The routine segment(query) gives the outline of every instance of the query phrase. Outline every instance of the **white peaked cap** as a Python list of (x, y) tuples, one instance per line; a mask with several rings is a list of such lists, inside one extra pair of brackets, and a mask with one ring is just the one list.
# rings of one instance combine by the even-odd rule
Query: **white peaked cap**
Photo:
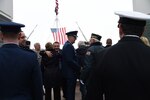
[(150, 15), (148, 15), (144, 13), (133, 11), (129, 12), (131, 11), (117, 11), (114, 13), (120, 17), (123, 17), (137, 20), (150, 20)]

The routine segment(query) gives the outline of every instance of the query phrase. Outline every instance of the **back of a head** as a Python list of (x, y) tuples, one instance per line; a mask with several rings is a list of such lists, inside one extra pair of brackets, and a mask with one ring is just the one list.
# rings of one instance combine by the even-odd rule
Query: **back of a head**
[(85, 41), (79, 41), (78, 44), (79, 49), (81, 47), (82, 47), (86, 46)]
[(19, 23), (11, 22), (0, 22), (0, 29), (1, 33), (3, 36), (4, 41), (6, 40), (4, 39), (8, 39), (11, 40), (9, 39), (13, 40), (17, 39), (18, 35), (21, 30), (21, 27), (25, 27), (25, 25)]
[(108, 45), (112, 45), (112, 39), (108, 38), (106, 41), (107, 46)]
[(45, 45), (45, 49), (48, 50), (52, 50), (53, 48), (53, 44), (51, 42), (47, 42)]

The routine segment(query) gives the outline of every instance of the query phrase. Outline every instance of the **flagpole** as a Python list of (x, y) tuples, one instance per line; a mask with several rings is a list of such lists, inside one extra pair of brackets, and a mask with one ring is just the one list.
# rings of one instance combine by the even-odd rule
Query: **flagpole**
[(37, 26), (37, 24), (33, 29), (32, 31), (27, 38), (27, 40), (28, 40), (34, 31)]
[(77, 22), (76, 23), (77, 25), (84, 38), (87, 42), (87, 39), (84, 34), (80, 27), (79, 26)]
[(58, 20), (59, 22), (58, 17), (58, 13), (59, 5), (58, 0), (55, 0), (56, 5), (55, 8), (56, 20), (55, 18), (56, 24), (56, 28), (58, 28)]
[(59, 18), (58, 20), (58, 15), (56, 15), (56, 19), (55, 20), (56, 24), (56, 28), (58, 28)]

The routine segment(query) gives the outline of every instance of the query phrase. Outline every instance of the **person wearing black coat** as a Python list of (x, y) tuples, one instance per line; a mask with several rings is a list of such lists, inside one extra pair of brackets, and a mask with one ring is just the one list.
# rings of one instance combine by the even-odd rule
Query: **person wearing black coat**
[(146, 24), (146, 19), (150, 20), (150, 16), (142, 13), (136, 12), (125, 12), (121, 11), (123, 12), (116, 12), (114, 13), (120, 16), (120, 18), (118, 24), (120, 38), (121, 38), (118, 43), (109, 48), (105, 49), (96, 56), (97, 57), (96, 61), (98, 66), (94, 67), (93, 67), (92, 71), (87, 88), (87, 91), (86, 100), (105, 100), (117, 100), (150, 100), (150, 64), (149, 60), (150, 56), (150, 47), (146, 46), (141, 40), (140, 38), (144, 32), (144, 28)]
[[(80, 77), (82, 71), (85, 65), (85, 63), (84, 62), (86, 53), (89, 46), (90, 45), (85, 44), (88, 42), (83, 41), (79, 41), (78, 44), (78, 48), (76, 50), (78, 61), (79, 65), (81, 66), (81, 70), (78, 76), (79, 76), (79, 80), (81, 80)], [(82, 83), (82, 81), (80, 81), (80, 90), (82, 98), (82, 100), (84, 100), (86, 91), (85, 92), (85, 87)]]
[(91, 70), (93, 66), (95, 63), (95, 57), (97, 54), (99, 52), (105, 48), (103, 47), (101, 41), (100, 43), (101, 37), (101, 36), (97, 34), (92, 33), (91, 36), (90, 41), (90, 45), (87, 49), (84, 59), (84, 65), (82, 71), (81, 69), (80, 81), (81, 85), (84, 89), (83, 88), (84, 93), (81, 93), (85, 95), (83, 96), (82, 100), (85, 100), (86, 88), (86, 86), (88, 82), (89, 76), (91, 72)]
[[(45, 100), (52, 100), (52, 88), (54, 92), (54, 100), (61, 100), (60, 89), (60, 87), (62, 83), (62, 77), (60, 67), (60, 57), (61, 57), (60, 53), (53, 49), (52, 44), (48, 42), (46, 45), (46, 51), (41, 51), (40, 53), (42, 57), (41, 65), (44, 67), (43, 77), (45, 92)], [(49, 56), (48, 55), (46, 52), (50, 52), (51, 53), (51, 57)]]

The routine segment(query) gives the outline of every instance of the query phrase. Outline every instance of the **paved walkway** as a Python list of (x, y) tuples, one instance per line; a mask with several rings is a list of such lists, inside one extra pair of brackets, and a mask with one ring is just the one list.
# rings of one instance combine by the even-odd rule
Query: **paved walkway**
[[(77, 83), (76, 88), (75, 96), (75, 100), (81, 100), (81, 95), (79, 83)], [(66, 100), (62, 97), (63, 99), (61, 100)]]
[(81, 95), (80, 88), (79, 84), (77, 84), (76, 89), (75, 100), (81, 100)]
[[(81, 100), (81, 95), (79, 83), (77, 83), (76, 87), (75, 100)], [(62, 96), (61, 99), (61, 100), (65, 100)], [(45, 100), (44, 98), (43, 100)], [(61, 93), (62, 95), (62, 92)], [(52, 100), (53, 100), (53, 99), (52, 98)]]

